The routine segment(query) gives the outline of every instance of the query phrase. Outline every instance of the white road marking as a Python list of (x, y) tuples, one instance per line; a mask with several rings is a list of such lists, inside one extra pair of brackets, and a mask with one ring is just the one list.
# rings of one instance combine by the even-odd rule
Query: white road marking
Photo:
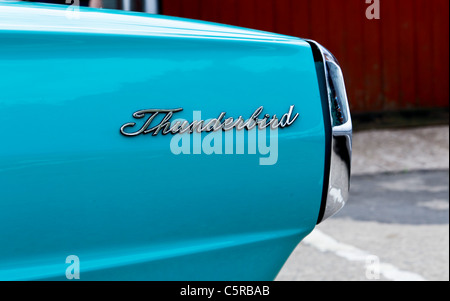
[[(366, 264), (366, 268), (369, 268), (367, 262), (375, 257), (374, 255), (350, 245), (338, 242), (333, 238), (325, 234), (316, 228), (315, 230), (302, 241), (304, 243), (313, 247), (322, 252), (331, 252), (338, 256), (346, 259), (350, 261), (362, 262)], [(423, 277), (415, 273), (400, 270), (392, 264), (379, 262), (376, 270), (387, 279), (397, 281), (426, 281)], [(373, 268), (373, 264), (369, 266)]]

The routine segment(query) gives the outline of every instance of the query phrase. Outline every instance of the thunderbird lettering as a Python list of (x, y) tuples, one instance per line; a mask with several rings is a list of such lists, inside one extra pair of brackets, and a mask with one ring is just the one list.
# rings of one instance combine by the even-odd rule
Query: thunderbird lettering
[[(172, 109), (155, 109), (141, 110), (133, 113), (133, 117), (137, 119), (148, 117), (140, 129), (134, 132), (126, 132), (124, 128), (133, 127), (137, 124), (133, 122), (124, 124), (120, 129), (120, 133), (126, 136), (130, 137), (139, 135), (152, 133), (152, 137), (162, 133), (162, 135), (184, 133), (220, 131), (228, 131), (234, 128), (238, 130), (251, 130), (256, 127), (261, 130), (270, 127), (271, 129), (284, 128), (293, 124), (299, 116), (298, 112), (293, 116), (294, 105), (291, 105), (288, 112), (278, 119), (276, 115), (271, 116), (266, 113), (262, 119), (258, 119), (263, 110), (263, 106), (256, 109), (246, 122), (241, 115), (236, 119), (231, 117), (224, 120), (226, 113), (222, 112), (217, 118), (212, 119), (207, 122), (203, 120), (196, 120), (190, 123), (187, 121), (177, 121), (171, 124), (170, 120), (175, 113), (183, 110), (182, 108)], [(160, 114), (166, 114), (157, 126), (149, 128), (155, 117)]]

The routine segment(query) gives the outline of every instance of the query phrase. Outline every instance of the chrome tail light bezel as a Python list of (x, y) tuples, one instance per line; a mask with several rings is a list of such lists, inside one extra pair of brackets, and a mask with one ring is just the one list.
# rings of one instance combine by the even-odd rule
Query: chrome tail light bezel
[(317, 224), (332, 216), (342, 209), (348, 200), (349, 196), (351, 168), (352, 146), (352, 122), (342, 70), (336, 58), (325, 48), (315, 41), (309, 40), (305, 40), (311, 45), (318, 70), (319, 84), (322, 83), (322, 93), (327, 141), (326, 146), (326, 154), (324, 178), (324, 188), (322, 198), (322, 202)]

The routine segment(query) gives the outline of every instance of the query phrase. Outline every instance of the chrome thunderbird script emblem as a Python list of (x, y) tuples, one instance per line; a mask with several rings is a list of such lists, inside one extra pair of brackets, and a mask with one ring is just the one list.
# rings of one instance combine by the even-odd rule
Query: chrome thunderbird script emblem
[[(263, 105), (256, 109), (250, 117), (246, 120), (241, 116), (235, 119), (233, 117), (225, 118), (226, 112), (220, 113), (218, 117), (207, 121), (203, 120), (195, 120), (191, 122), (185, 121), (178, 121), (172, 122), (170, 121), (174, 114), (183, 110), (182, 108), (172, 109), (153, 109), (139, 110), (131, 115), (136, 119), (144, 119), (145, 121), (139, 129), (134, 131), (126, 131), (136, 126), (136, 122), (130, 122), (121, 126), (120, 133), (125, 136), (130, 137), (137, 136), (141, 134), (148, 134), (152, 133), (152, 137), (161, 133), (162, 135), (173, 134), (193, 133), (194, 131), (198, 133), (216, 131), (229, 131), (234, 129), (239, 130), (251, 130), (256, 127), (261, 130), (270, 127), (271, 129), (284, 128), (293, 124), (300, 115), (297, 113), (293, 115), (294, 105), (291, 105), (288, 112), (282, 115), (279, 120), (276, 115), (271, 116), (268, 114), (263, 115), (263, 118), (259, 118), (263, 110)], [(159, 114), (163, 115), (161, 120), (157, 125), (150, 127), (153, 121)]]

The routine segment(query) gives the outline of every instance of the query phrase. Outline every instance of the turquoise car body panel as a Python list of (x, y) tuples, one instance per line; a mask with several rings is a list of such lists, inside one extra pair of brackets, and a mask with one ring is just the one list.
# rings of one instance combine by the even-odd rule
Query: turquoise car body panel
[[(315, 227), (320, 209), (324, 176), (325, 134), (319, 87), (311, 47), (301, 39), (253, 30), (178, 18), (84, 8), (74, 17), (65, 6), (10, 2), (0, 3), (0, 280), (66, 280), (66, 256), (75, 255), (80, 258), (80, 280), (273, 280), (293, 249)], [(260, 154), (173, 154), (170, 149), (171, 135), (125, 137), (118, 132), (121, 125), (132, 120), (132, 114), (140, 109), (159, 108), (163, 109), (184, 108), (175, 116), (192, 121), (194, 111), (201, 111), (202, 118), (216, 118), (222, 111), (233, 117), (249, 116), (260, 106), (264, 106), (264, 113), (282, 115), (293, 105), (300, 117), (291, 127), (278, 130), (278, 157), (275, 165), (259, 165)]]

